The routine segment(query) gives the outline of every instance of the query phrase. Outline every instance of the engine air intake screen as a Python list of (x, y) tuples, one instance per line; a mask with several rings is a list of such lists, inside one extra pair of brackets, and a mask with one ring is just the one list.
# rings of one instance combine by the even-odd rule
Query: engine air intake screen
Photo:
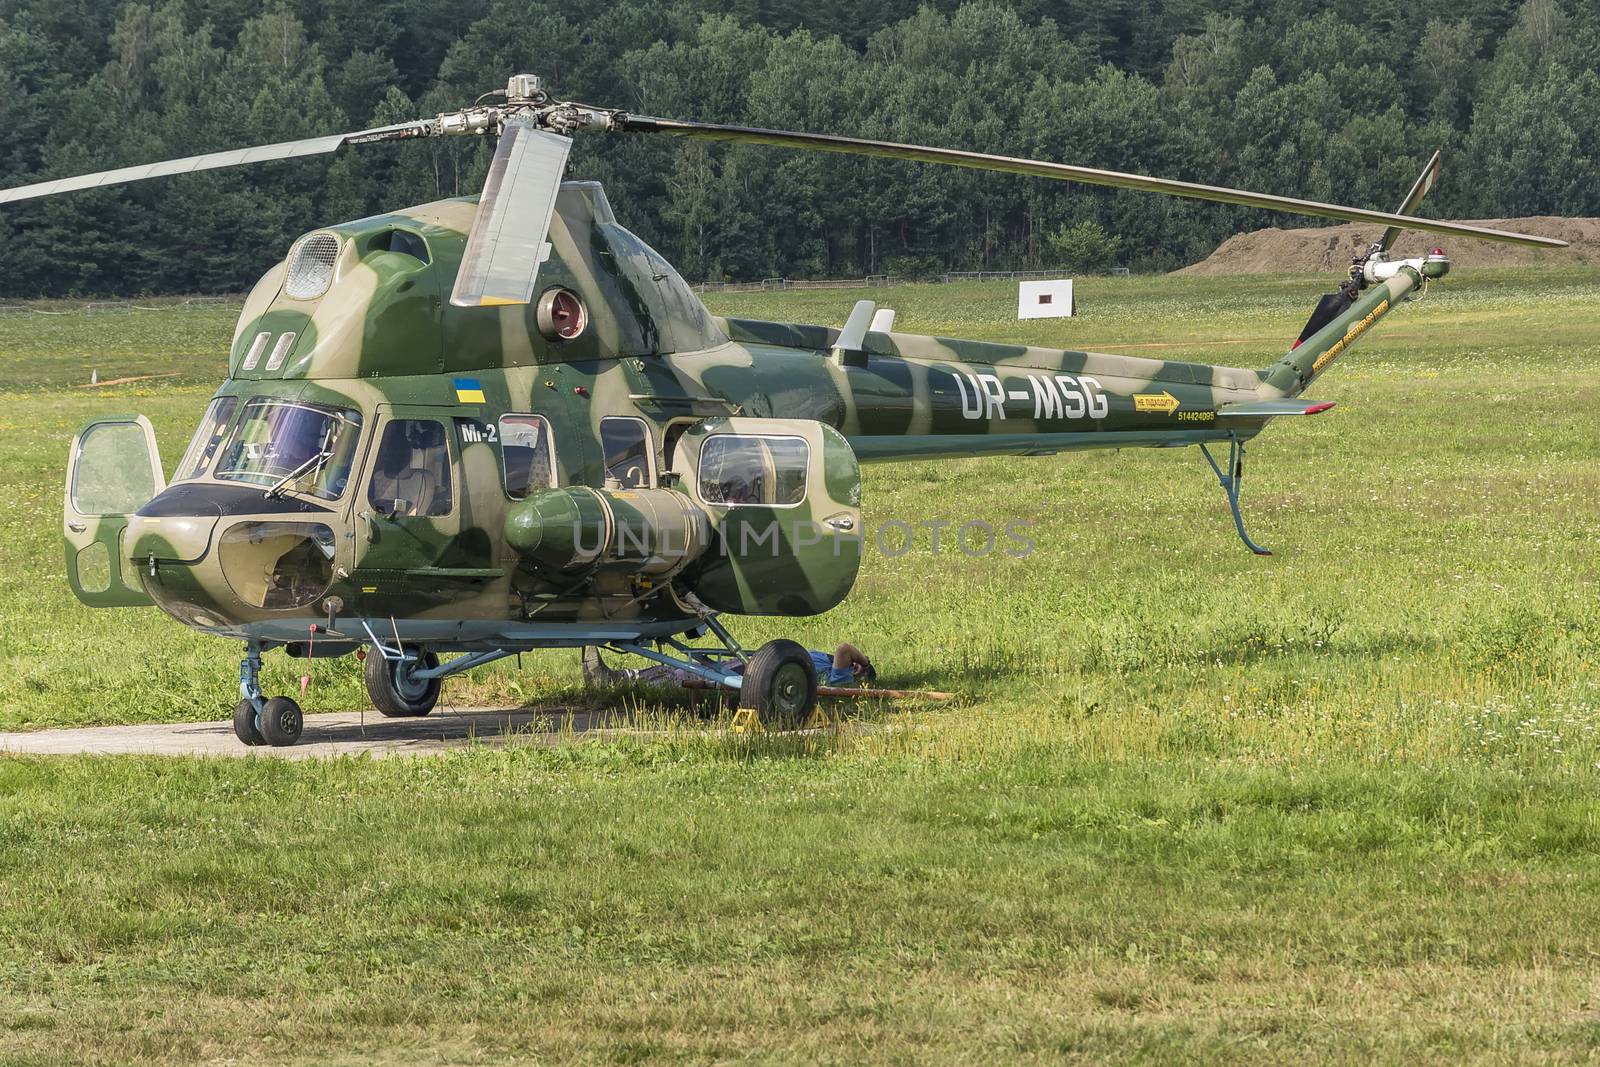
[(304, 300), (318, 298), (327, 292), (333, 278), (335, 264), (340, 248), (340, 241), (335, 235), (327, 233), (315, 233), (301, 240), (291, 251), (286, 275), (285, 292), (290, 298)]

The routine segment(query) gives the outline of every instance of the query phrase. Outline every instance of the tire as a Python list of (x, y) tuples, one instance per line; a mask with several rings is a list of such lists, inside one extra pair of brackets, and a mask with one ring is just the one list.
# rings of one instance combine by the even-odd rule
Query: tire
[(266, 743), (257, 726), (255, 706), (248, 700), (241, 700), (234, 710), (233, 717), (233, 727), (237, 738), (247, 746), (259, 746)]
[(418, 656), (415, 660), (392, 661), (375, 652), (367, 654), (364, 667), (366, 687), (375, 708), (386, 717), (418, 717), (427, 715), (436, 705), (442, 688), (442, 679), (435, 678), (425, 681), (409, 676), (413, 663), (422, 663), (428, 670), (439, 666), (438, 654), (409, 645), (406, 650)]
[(816, 706), (817, 682), (815, 667), (808, 651), (793, 640), (779, 639), (764, 644), (751, 658), (739, 695), (739, 707), (755, 709), (769, 727), (782, 730), (797, 729), (805, 723)]
[(259, 726), (260, 735), (267, 744), (276, 747), (292, 746), (300, 739), (303, 729), (303, 716), (299, 705), (290, 697), (274, 697), (266, 701), (261, 712)]

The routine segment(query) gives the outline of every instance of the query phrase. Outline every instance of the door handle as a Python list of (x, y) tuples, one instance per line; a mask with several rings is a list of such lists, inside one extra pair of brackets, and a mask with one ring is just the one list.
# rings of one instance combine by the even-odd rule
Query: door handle
[(68, 520), (67, 525), (68, 529), (74, 533), (82, 533), (87, 531), (87, 524), (76, 520)]
[(838, 531), (845, 532), (852, 531), (855, 527), (855, 522), (853, 518), (849, 516), (839, 516), (825, 521), (827, 525)]

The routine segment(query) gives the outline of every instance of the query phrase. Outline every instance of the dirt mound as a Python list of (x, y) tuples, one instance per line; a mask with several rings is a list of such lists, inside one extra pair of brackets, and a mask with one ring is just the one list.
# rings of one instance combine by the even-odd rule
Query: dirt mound
[[(1352, 223), (1318, 228), (1283, 229), (1269, 228), (1227, 238), (1207, 259), (1173, 273), (1180, 275), (1214, 276), (1276, 272), (1344, 272), (1353, 258), (1381, 237), (1383, 227)], [(1512, 219), (1471, 220), (1471, 224), (1562, 239), (1572, 247), (1548, 250), (1411, 231), (1403, 233), (1391, 254), (1394, 259), (1421, 256), (1434, 247), (1444, 247), (1456, 266), (1505, 266), (1565, 263), (1600, 263), (1600, 219), (1538, 216)]]

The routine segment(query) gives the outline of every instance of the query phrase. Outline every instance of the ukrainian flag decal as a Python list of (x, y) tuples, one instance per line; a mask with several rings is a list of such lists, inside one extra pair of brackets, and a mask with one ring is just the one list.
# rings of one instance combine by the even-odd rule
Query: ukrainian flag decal
[(453, 382), (458, 402), (464, 404), (486, 404), (486, 397), (479, 380), (474, 378), (454, 378)]

